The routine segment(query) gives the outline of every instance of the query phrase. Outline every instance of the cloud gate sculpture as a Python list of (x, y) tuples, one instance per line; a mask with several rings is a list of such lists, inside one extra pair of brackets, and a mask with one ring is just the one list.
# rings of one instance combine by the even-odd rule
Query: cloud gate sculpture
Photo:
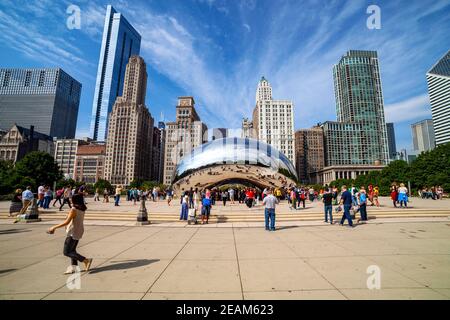
[(204, 144), (192, 150), (192, 152), (181, 159), (175, 170), (173, 178), (173, 188), (175, 192), (195, 188), (203, 189), (226, 184), (240, 184), (256, 186), (260, 188), (271, 187), (288, 187), (294, 185), (298, 179), (294, 166), (285, 155), (273, 147), (261, 141), (247, 138), (238, 138), (234, 137), (215, 140)]

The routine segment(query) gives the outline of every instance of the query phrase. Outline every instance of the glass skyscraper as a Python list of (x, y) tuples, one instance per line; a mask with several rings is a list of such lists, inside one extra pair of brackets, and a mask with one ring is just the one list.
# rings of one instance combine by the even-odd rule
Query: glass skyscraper
[(429, 95), (431, 104), (431, 108), (436, 145), (444, 144), (450, 142), (450, 50), (444, 56), (444, 57), (437, 62), (426, 75), (427, 79)]
[(125, 18), (122, 14), (117, 12), (111, 5), (108, 5), (105, 20), (101, 49), (96, 82), (92, 112), (91, 127), (91, 137), (95, 140), (102, 141), (106, 139), (107, 133), (108, 118), (117, 97), (122, 95), (126, 66), (129, 60), (132, 55), (139, 55), (140, 51), (141, 36)]
[[(335, 160), (326, 165), (341, 165), (350, 160), (350, 164), (360, 164), (369, 165), (379, 162), (382, 164), (387, 164), (389, 160), (387, 141), (387, 135), (384, 112), (383, 99), (377, 53), (376, 51), (370, 51), (350, 50), (341, 59), (338, 64), (334, 66), (333, 70), (336, 105), (337, 119), (339, 123), (356, 123), (360, 125), (353, 127), (361, 133), (353, 132), (355, 136), (360, 134), (356, 146), (352, 140), (343, 140), (342, 143), (350, 142), (349, 149), (355, 149), (359, 150), (352, 155), (356, 158), (350, 159), (347, 158), (348, 154), (340, 158), (335, 156), (327, 158)], [(341, 147), (343, 151), (346, 147)], [(345, 126), (346, 130), (350, 127)]]
[(386, 123), (387, 132), (388, 146), (388, 152), (391, 160), (392, 159), (396, 159), (397, 155), (396, 143), (395, 132), (394, 123)]
[(0, 71), (0, 128), (4, 130), (10, 130), (16, 124), (22, 127), (28, 128), (34, 126), (35, 131), (52, 137), (63, 138), (74, 138), (76, 129), (80, 98), (82, 85), (60, 68), (28, 69), (2, 68)]

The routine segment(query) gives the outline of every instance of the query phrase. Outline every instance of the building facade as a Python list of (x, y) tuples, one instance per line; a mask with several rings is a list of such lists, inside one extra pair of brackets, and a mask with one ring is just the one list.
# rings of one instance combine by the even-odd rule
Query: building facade
[(334, 85), (337, 117), (338, 122), (343, 123), (358, 123), (361, 127), (361, 137), (357, 142), (361, 145), (355, 146), (361, 150), (359, 159), (351, 159), (349, 164), (354, 163), (370, 165), (377, 161), (384, 165), (388, 163), (389, 159), (387, 138), (381, 82), (377, 51), (371, 51), (349, 50), (333, 68)]
[(433, 120), (428, 119), (417, 122), (411, 125), (411, 129), (413, 142), (413, 150), (420, 153), (425, 151), (429, 151), (435, 148), (435, 137), (433, 125)]
[(325, 165), (324, 150), (324, 135), (323, 130), (320, 126), (316, 126), (310, 129), (302, 129), (295, 132), (295, 139), (296, 169), (299, 180), (304, 183), (319, 183), (318, 175), (319, 171), (323, 169)]
[(435, 139), (436, 145), (444, 144), (450, 142), (450, 49), (441, 60), (439, 60), (430, 70), (426, 75), (427, 79), (429, 96), (430, 100)]
[(94, 140), (105, 141), (108, 130), (107, 127), (110, 113), (117, 97), (122, 96), (126, 66), (131, 56), (140, 54), (141, 36), (133, 27), (122, 14), (117, 12), (111, 5), (108, 5), (105, 18), (102, 42), (97, 74), (92, 111), (91, 124), (91, 136)]
[(388, 150), (389, 156), (391, 160), (395, 160), (397, 156), (396, 141), (395, 134), (394, 123), (386, 123), (387, 134), (388, 146)]
[(54, 142), (55, 146), (55, 150), (54, 157), (55, 161), (58, 165), (64, 176), (68, 179), (74, 179), (74, 173), (76, 158), (79, 146), (88, 144), (88, 141), (81, 140), (75, 139), (55, 139)]
[(94, 184), (100, 179), (104, 179), (104, 168), (106, 152), (106, 144), (96, 144), (92, 143), (88, 145), (80, 145), (77, 151), (74, 172), (74, 180)]
[(145, 99), (147, 78), (146, 65), (143, 59), (138, 56), (132, 56), (127, 64), (124, 86), (123, 95), (117, 98), (109, 118), (108, 135), (106, 146), (105, 179), (116, 185), (128, 185), (134, 180), (149, 180), (151, 177), (152, 155), (153, 125), (154, 121), (149, 111), (145, 105)]
[(11, 129), (5, 134), (3, 136), (0, 141), (0, 160), (11, 161), (14, 163), (20, 160), (28, 153), (35, 151), (45, 152), (53, 155), (54, 149), (53, 140), (50, 136), (34, 131), (34, 127), (32, 126), (28, 129), (14, 124)]
[(178, 97), (178, 104), (176, 107), (176, 121), (166, 123), (166, 136), (164, 158), (164, 184), (171, 185), (173, 181), (174, 170), (181, 159), (192, 151), (192, 149), (201, 145), (207, 141), (207, 126), (201, 120), (195, 108), (195, 102), (193, 97)]
[(28, 128), (34, 125), (35, 131), (53, 137), (74, 139), (75, 135), (78, 113), (82, 85), (61, 69), (57, 68), (30, 69), (0, 68), (0, 128), (4, 130), (8, 130), (16, 124), (22, 127)]
[(255, 138), (253, 127), (253, 122), (247, 118), (244, 118), (242, 122), (241, 134), (241, 138)]
[(163, 134), (163, 131), (159, 129), (159, 126), (153, 128), (152, 149), (152, 165), (151, 180), (154, 181), (161, 182), (160, 166), (161, 164), (161, 157), (164, 151), (162, 148), (163, 144), (162, 143), (161, 135)]
[(292, 163), (295, 163), (295, 149), (294, 126), (294, 106), (291, 100), (272, 100), (272, 89), (269, 82), (262, 76), (256, 92), (256, 105), (253, 111), (253, 127), (256, 138), (274, 147), (287, 156)]

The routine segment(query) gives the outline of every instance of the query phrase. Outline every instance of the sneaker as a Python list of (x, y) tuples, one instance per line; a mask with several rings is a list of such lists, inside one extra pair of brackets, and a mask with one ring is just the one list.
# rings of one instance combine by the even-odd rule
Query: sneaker
[(90, 259), (87, 259), (84, 261), (83, 262), (85, 266), (85, 270), (83, 271), (87, 271), (85, 272), (89, 271), (93, 259), (92, 258), (88, 258)]
[(76, 266), (70, 265), (64, 273), (64, 275), (71, 274), (75, 273), (75, 267)]

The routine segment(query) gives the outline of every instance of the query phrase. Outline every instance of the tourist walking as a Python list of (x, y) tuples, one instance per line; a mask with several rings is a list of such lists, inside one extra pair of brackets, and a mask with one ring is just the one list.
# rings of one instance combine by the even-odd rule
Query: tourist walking
[(44, 201), (45, 191), (45, 187), (42, 185), (38, 187), (38, 199), (37, 206), (39, 207), (43, 207)]
[(56, 190), (55, 195), (55, 199), (52, 205), (54, 208), (56, 203), (57, 201), (61, 207), (62, 202), (61, 200), (63, 196), (64, 192), (64, 187), (60, 188), (62, 189)]
[(309, 195), (309, 201), (312, 202), (313, 202), (315, 197), (314, 196), (314, 192), (315, 192), (313, 188), (311, 186), (308, 191)]
[(99, 188), (96, 188), (94, 197), (94, 201), (100, 201), (99, 196)]
[(72, 196), (72, 192), (70, 187), (68, 186), (66, 186), (63, 193), (63, 201), (59, 209), (59, 211), (62, 211), (62, 209), (67, 202), (68, 205), (70, 209), (71, 207), (70, 199)]
[(17, 189), (14, 194), (13, 198), (11, 201), (9, 211), (9, 217), (11, 217), (15, 214), (13, 213), (18, 214), (21, 210), (23, 206), (22, 203), (22, 191), (21, 189)]
[(65, 221), (48, 229), (47, 233), (54, 234), (55, 230), (59, 228), (66, 227), (67, 236), (65, 240), (63, 254), (71, 259), (71, 265), (69, 266), (64, 274), (71, 274), (76, 272), (78, 262), (82, 262), (84, 265), (86, 273), (89, 270), (92, 263), (92, 259), (88, 259), (76, 252), (76, 248), (84, 233), (84, 219), (86, 208), (82, 194), (75, 194), (72, 198), (73, 207), (71, 209)]
[(122, 186), (120, 185), (118, 185), (115, 190), (115, 206), (119, 206), (120, 199), (122, 191)]
[(292, 209), (297, 210), (296, 201), (297, 201), (297, 197), (296, 193), (295, 188), (292, 188), (290, 192), (290, 209)]
[(103, 198), (103, 203), (109, 203), (109, 192), (108, 188), (106, 188), (103, 190), (103, 194), (104, 200)]
[(234, 204), (235, 190), (232, 188), (231, 187), (228, 191), (229, 196), (231, 204)]
[(51, 190), (50, 186), (46, 186), (44, 190), (44, 195), (43, 208), (45, 209), (49, 209), (49, 208), (53, 194), (52, 190)]
[(206, 219), (206, 224), (208, 224), (211, 211), (211, 199), (207, 196), (204, 197), (202, 201), (202, 207), (201, 211), (202, 217), (202, 224), (204, 224)]
[(373, 201), (376, 207), (380, 207), (379, 200), (378, 202), (379, 192), (379, 187), (377, 186), (375, 186), (373, 190)]
[(362, 186), (361, 186), (359, 194), (359, 207), (360, 217), (361, 215), (360, 221), (366, 221), (368, 220), (367, 215), (367, 195), (364, 187)]
[(188, 218), (189, 207), (188, 205), (189, 199), (188, 195), (186, 195), (182, 198), (182, 202), (180, 216), (180, 220), (187, 220)]
[(265, 207), (265, 230), (274, 231), (275, 231), (275, 213), (276, 205), (279, 204), (279, 200), (273, 195), (272, 189), (268, 189), (266, 194), (267, 194), (264, 198), (262, 202)]
[(172, 201), (173, 196), (173, 192), (170, 188), (166, 190), (166, 197), (168, 206), (170, 206), (171, 201)]
[(302, 208), (305, 209), (306, 194), (306, 190), (303, 188), (302, 187), (299, 191), (299, 196), (298, 205), (299, 209), (301, 204), (302, 206)]
[(333, 203), (334, 205), (338, 205), (338, 188), (335, 186), (334, 185), (332, 193), (333, 197)]
[(391, 188), (390, 196), (392, 201), (395, 208), (397, 208), (398, 196), (398, 192), (397, 187), (396, 185), (392, 185)]
[(340, 203), (340, 205), (343, 205), (343, 215), (341, 219), (340, 224), (342, 227), (344, 224), (346, 218), (350, 227), (353, 227), (352, 216), (351, 218), (350, 210), (352, 206), (352, 195), (350, 191), (348, 191), (346, 186), (344, 184), (341, 189), (342, 191)]
[(223, 204), (223, 206), (226, 206), (227, 199), (228, 197), (228, 193), (224, 190), (223, 192), (222, 190), (221, 196)]
[(331, 189), (325, 189), (325, 190), (322, 196), (322, 200), (324, 204), (324, 210), (325, 218), (324, 222), (328, 223), (328, 216), (330, 224), (333, 224), (332, 210), (333, 210), (332, 204), (333, 196)]
[(400, 187), (398, 190), (398, 199), (401, 208), (407, 208), (408, 196), (408, 190), (402, 182), (400, 185)]

